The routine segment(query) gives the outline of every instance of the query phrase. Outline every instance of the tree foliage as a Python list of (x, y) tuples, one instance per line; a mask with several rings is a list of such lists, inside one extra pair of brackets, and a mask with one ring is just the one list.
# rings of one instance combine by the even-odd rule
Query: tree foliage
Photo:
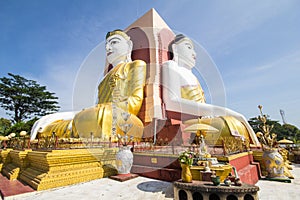
[(7, 119), (4, 118), (0, 118), (0, 135), (5, 135), (7, 134), (7, 130), (11, 127), (11, 121)]
[(300, 131), (296, 126), (289, 124), (283, 124), (282, 127), (283, 128), (281, 134), (282, 132), (282, 137), (286, 138), (293, 141), (295, 143), (297, 143), (300, 139)]
[(21, 76), (10, 73), (8, 73), (8, 77), (4, 77), (0, 78), (0, 106), (6, 110), (8, 115), (12, 117), (13, 122), (19, 123), (34, 116), (41, 116), (52, 113), (59, 110), (57, 99), (59, 99), (52, 93), (46, 90), (46, 86), (42, 86), (33, 80), (29, 80)]
[(6, 134), (4, 135), (9, 135), (11, 133), (16, 133), (16, 137), (17, 135), (18, 137), (21, 131), (25, 131), (30, 134), (32, 127), (36, 120), (37, 122), (38, 118), (34, 118), (25, 122), (21, 121), (22, 122), (18, 122), (14, 124), (10, 127), (7, 129), (6, 130)]

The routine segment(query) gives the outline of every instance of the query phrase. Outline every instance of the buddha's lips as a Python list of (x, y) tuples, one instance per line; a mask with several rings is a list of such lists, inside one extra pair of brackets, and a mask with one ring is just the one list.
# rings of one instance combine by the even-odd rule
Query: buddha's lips
[(108, 52), (107, 55), (108, 56), (112, 54), (112, 52)]

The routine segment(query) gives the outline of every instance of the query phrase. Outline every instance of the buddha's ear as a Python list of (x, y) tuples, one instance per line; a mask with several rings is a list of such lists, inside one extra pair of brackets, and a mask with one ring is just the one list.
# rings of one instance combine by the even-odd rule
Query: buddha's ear
[(178, 62), (178, 55), (177, 48), (177, 44), (173, 43), (175, 44), (172, 44), (172, 46), (173, 60), (176, 62)]
[(128, 40), (128, 47), (130, 51), (131, 52), (132, 52), (133, 46), (133, 42), (130, 40)]

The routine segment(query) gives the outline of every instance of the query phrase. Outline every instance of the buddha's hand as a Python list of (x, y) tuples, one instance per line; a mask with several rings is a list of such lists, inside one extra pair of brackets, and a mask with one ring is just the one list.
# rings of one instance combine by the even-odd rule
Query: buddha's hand
[(120, 90), (115, 89), (112, 94), (113, 96), (112, 101), (116, 103), (118, 102), (122, 102), (127, 101), (128, 97), (121, 94)]
[(119, 97), (114, 97), (112, 101), (115, 103), (123, 102), (127, 102), (128, 98), (125, 96), (117, 96)]
[(110, 78), (109, 80), (109, 84), (111, 88), (115, 88), (117, 83), (117, 80), (119, 80), (119, 75), (117, 74), (113, 74)]

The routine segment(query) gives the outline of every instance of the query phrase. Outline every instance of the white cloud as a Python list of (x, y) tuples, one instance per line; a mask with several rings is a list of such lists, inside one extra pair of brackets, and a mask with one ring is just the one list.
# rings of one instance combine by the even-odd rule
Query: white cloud
[(58, 97), (59, 97), (59, 101), (61, 108), (62, 111), (67, 111), (72, 109), (71, 104), (72, 106), (72, 96), (74, 81), (75, 79), (78, 66), (70, 67), (70, 64), (66, 64), (64, 65), (58, 65), (54, 67), (50, 68), (47, 69), (45, 74), (41, 81), (45, 83), (50, 91), (55, 92)]
[(242, 72), (235, 69), (234, 71), (227, 73), (225, 79), (224, 77), (227, 92), (233, 93), (237, 93), (247, 88), (247, 90), (252, 89), (256, 89), (260, 92), (261, 88), (277, 85), (283, 84), (282, 85), (290, 88), (295, 87), (295, 83), (300, 81), (297, 77), (300, 72), (300, 51), (295, 51), (297, 52), (290, 53), (279, 58), (278, 59), (269, 61), (269, 63), (265, 63), (258, 66), (254, 66), (244, 67)]
[(60, 111), (72, 111), (72, 99), (73, 87), (76, 76), (77, 71), (79, 68), (82, 61), (79, 56), (73, 53), (67, 53), (57, 52), (57, 54), (52, 56), (48, 55), (44, 58), (44, 63), (42, 63), (44, 70), (41, 74), (37, 74), (34, 72), (29, 72), (23, 76), (29, 79), (36, 80), (40, 84), (46, 86), (48, 91), (52, 92), (60, 99), (58, 99), (60, 107)]
[(264, 71), (266, 70), (277, 69), (285, 71), (292, 70), (299, 70), (300, 72), (299, 64), (300, 66), (300, 50), (298, 51), (297, 51), (289, 53), (288, 54), (281, 57), (280, 58), (270, 62), (270, 63), (265, 64), (252, 68), (257, 72)]

